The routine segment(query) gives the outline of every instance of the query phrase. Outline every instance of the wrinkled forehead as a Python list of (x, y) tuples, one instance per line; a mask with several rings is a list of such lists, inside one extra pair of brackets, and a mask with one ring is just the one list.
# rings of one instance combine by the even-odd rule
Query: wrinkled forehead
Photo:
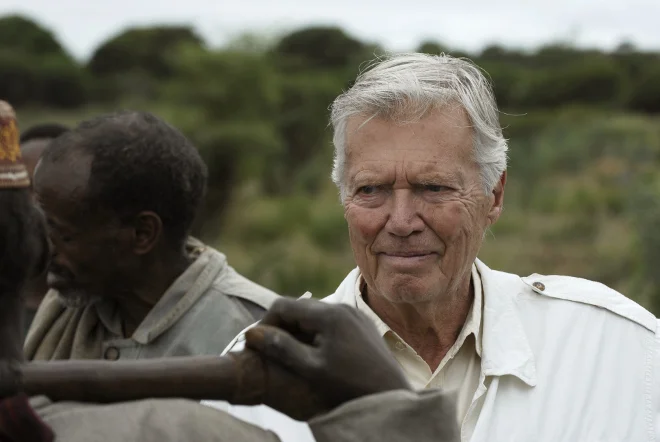
[(459, 108), (448, 108), (436, 111), (416, 121), (410, 122), (403, 122), (381, 117), (354, 116), (348, 120), (346, 136), (346, 155), (348, 169), (361, 169), (374, 167), (378, 164), (395, 163), (405, 163), (424, 173), (435, 165), (443, 169), (452, 169), (452, 165), (463, 167), (474, 163), (474, 153), (473, 144), (474, 132), (465, 112)]
[(41, 201), (45, 199), (82, 199), (86, 192), (91, 170), (91, 156), (77, 152), (72, 152), (54, 161), (44, 158), (39, 161), (34, 172), (33, 186), (38, 199)]

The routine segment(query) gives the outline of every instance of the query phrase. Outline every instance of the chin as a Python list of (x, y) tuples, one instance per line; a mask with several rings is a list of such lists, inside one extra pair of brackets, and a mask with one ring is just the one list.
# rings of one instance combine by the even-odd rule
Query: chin
[(58, 298), (61, 304), (68, 308), (82, 308), (93, 304), (99, 301), (102, 297), (95, 295), (91, 295), (81, 290), (55, 290)]
[(410, 275), (393, 275), (383, 284), (379, 284), (381, 293), (383, 293), (386, 299), (393, 303), (408, 303), (412, 304), (416, 303), (427, 302), (437, 298), (437, 295), (440, 290), (436, 284), (432, 284), (424, 278), (415, 277)]

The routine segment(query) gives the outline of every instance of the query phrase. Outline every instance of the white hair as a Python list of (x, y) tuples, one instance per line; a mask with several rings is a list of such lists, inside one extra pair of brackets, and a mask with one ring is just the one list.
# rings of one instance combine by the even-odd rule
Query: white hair
[(480, 68), (467, 59), (461, 59), (442, 54), (438, 56), (416, 53), (403, 53), (389, 56), (383, 60), (378, 60), (368, 69), (360, 74), (351, 88), (336, 98), (331, 107), (331, 121), (334, 129), (333, 140), (335, 151), (332, 179), (339, 189), (342, 202), (347, 197), (344, 180), (346, 157), (347, 124), (350, 117), (359, 115), (369, 119), (376, 117), (384, 117), (398, 124), (405, 124), (418, 121), (434, 110), (452, 104), (459, 104), (467, 113), (474, 131), (474, 148), (475, 158), (481, 169), (481, 176), (486, 193), (490, 193), (507, 167), (507, 143), (502, 134), (496, 101), (490, 83)]

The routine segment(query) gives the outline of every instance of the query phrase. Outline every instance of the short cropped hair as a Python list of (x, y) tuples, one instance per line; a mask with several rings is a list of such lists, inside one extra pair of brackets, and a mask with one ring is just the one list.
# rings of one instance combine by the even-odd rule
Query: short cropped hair
[(112, 210), (123, 220), (136, 215), (141, 211), (153, 211), (162, 219), (165, 234), (178, 245), (182, 245), (188, 235), (205, 193), (207, 180), (207, 168), (197, 150), (181, 132), (151, 113), (138, 111), (123, 111), (97, 117), (80, 123), (77, 127), (54, 140), (42, 156), (42, 163), (55, 162), (74, 153), (85, 153), (91, 156), (91, 168), (87, 191), (86, 200), (90, 205)]
[(64, 125), (56, 123), (45, 123), (32, 126), (21, 133), (20, 142), (22, 144), (34, 139), (52, 139), (56, 138), (70, 130), (70, 128)]

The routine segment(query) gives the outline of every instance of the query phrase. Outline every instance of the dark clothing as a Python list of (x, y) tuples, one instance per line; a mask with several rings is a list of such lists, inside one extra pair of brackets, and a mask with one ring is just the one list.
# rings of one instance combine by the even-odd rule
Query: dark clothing
[(0, 442), (50, 442), (54, 440), (54, 435), (52, 431), (33, 410), (28, 401), (28, 397), (23, 394), (0, 400)]

